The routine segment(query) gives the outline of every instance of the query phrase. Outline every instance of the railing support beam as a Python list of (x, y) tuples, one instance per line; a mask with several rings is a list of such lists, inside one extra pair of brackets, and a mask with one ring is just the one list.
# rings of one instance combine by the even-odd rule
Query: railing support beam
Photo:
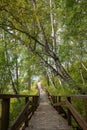
[(9, 126), (9, 117), (10, 103), (10, 98), (6, 98), (8, 99), (3, 99), (2, 102), (2, 110), (1, 123), (1, 130), (7, 130)]
[[(28, 112), (26, 112), (26, 118), (25, 123), (25, 127), (28, 127)], [(29, 97), (26, 97), (25, 99), (25, 103), (26, 105), (29, 100)]]
[(87, 99), (85, 99), (85, 105), (86, 117), (86, 123), (87, 121)]
[[(71, 125), (71, 113), (69, 109), (68, 110), (68, 114), (67, 115), (68, 121), (68, 125)], [(69, 97), (67, 97), (67, 99), (69, 102), (70, 104), (71, 102), (71, 98)]]
[[(60, 115), (61, 113), (61, 106), (58, 106), (58, 109)], [(58, 102), (61, 102), (61, 96), (58, 96)]]

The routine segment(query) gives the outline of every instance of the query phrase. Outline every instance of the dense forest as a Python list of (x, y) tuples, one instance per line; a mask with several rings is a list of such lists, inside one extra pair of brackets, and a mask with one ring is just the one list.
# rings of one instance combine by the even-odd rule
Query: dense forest
[(40, 79), (44, 86), (48, 86), (48, 89), (52, 89), (60, 94), (72, 93), (72, 94), (76, 93), (87, 94), (87, 0), (1, 0), (0, 3), (0, 93), (11, 93), (18, 94), (26, 91), (27, 90), (29, 91), (35, 83), (34, 81)]

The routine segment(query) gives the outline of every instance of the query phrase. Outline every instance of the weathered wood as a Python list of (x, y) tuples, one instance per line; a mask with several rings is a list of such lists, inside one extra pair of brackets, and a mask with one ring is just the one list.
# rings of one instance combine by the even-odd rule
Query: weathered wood
[(41, 91), (40, 96), (40, 104), (38, 108), (37, 109), (37, 110), (32, 117), (31, 121), (30, 119), (30, 124), (28, 128), (24, 129), (27, 130), (32, 130), (30, 129), (35, 130), (61, 130), (59, 129), (64, 130), (69, 130), (69, 127), (67, 122), (61, 115), (60, 116), (56, 110), (55, 112), (55, 108), (54, 110), (51, 104), (50, 104), (47, 96), (45, 92), (43, 91)]
[[(28, 111), (26, 111), (26, 115), (25, 126), (26, 128), (28, 125)], [(28, 102), (31, 103), (29, 101), (29, 97), (26, 97), (25, 100), (25, 104), (27, 104)], [(29, 104), (29, 105), (30, 105), (31, 104)], [(29, 106), (28, 105), (28, 107), (29, 107)]]
[(34, 112), (37, 105), (37, 102), (38, 98), (37, 97), (39, 96), (33, 96), (32, 99), (33, 97), (32, 102), (32, 108), (31, 106), (32, 109), (29, 108), (30, 104), (30, 101), (28, 101), (28, 97), (26, 97), (26, 104), (24, 108), (20, 113), (12, 125), (9, 129), (10, 130), (16, 130), (20, 127), (23, 122), (25, 122), (25, 127), (28, 126), (28, 117), (30, 113), (30, 116), (32, 112), (32, 116)]
[[(68, 107), (67, 112), (68, 125), (71, 125), (71, 113)], [(71, 103), (71, 97), (67, 97), (68, 102)]]
[(6, 98), (8, 99), (3, 99), (2, 102), (2, 109), (1, 122), (1, 130), (7, 130), (9, 126), (9, 116), (10, 102), (10, 98)]
[[(68, 112), (67, 110), (67, 114), (66, 118), (67, 116), (68, 122), (69, 123), (67, 124), (72, 125), (71, 118), (72, 116), (74, 118), (78, 125), (82, 128), (84, 129), (82, 130), (87, 130), (87, 124), (86, 123), (81, 117), (78, 113), (73, 107), (71, 104), (71, 98), (75, 98), (76, 99), (81, 98), (85, 100), (85, 105), (84, 103), (86, 110), (86, 122), (87, 120), (87, 95), (74, 95), (76, 96), (73, 95), (69, 96), (59, 96), (58, 97), (59, 101), (58, 99), (57, 103), (53, 103), (53, 101), (51, 104), (58, 109), (55, 109), (61, 114), (62, 109), (66, 116), (66, 113), (65, 111), (64, 111), (62, 106), (65, 105), (67, 106)], [(67, 98), (68, 103), (65, 101), (60, 101), (62, 100), (60, 99), (63, 97), (63, 100), (65, 100)], [(69, 102), (71, 106), (71, 107), (67, 105)], [(55, 98), (52, 96), (51, 95), (51, 100), (52, 102), (52, 97)], [(75, 111), (75, 113), (73, 113), (73, 108)], [(76, 117), (75, 115), (76, 113)], [(58, 107), (60, 108), (57, 108)]]
[[(87, 99), (87, 95), (70, 95), (68, 96), (76, 99), (77, 98)], [(66, 95), (66, 97), (67, 97), (67, 96)]]
[(52, 98), (52, 96), (50, 94), (49, 97), (48, 97), (52, 105), (54, 104)]
[(69, 102), (70, 101), (66, 100), (66, 104), (68, 108), (72, 114), (74, 118), (78, 123), (83, 130), (87, 130), (87, 124), (81, 117), (75, 109)]
[(57, 103), (57, 96), (52, 96), (53, 104), (56, 103)]
[(14, 98), (18, 98), (31, 97), (36, 96), (37, 98), (37, 95), (24, 95), (12, 94), (0, 94), (0, 99), (1, 99)]
[[(74, 99), (79, 98), (87, 99), (87, 95), (55, 95), (56, 96), (60, 97), (63, 98), (61, 97), (68, 98), (66, 97), (76, 98)], [(52, 97), (52, 94), (50, 94), (51, 95)], [(53, 96), (54, 96), (54, 95), (53, 95)]]
[[(37, 96), (29, 95), (15, 95), (9, 94), (11, 95), (7, 94), (0, 94), (0, 98), (2, 102), (2, 110), (1, 114), (2, 112), (1, 119), (1, 130), (8, 130), (8, 127), (9, 129), (9, 130), (17, 130), (22, 123), (24, 124), (25, 121), (25, 127), (28, 126), (28, 114), (32, 115), (31, 112), (32, 114), (35, 109), (32, 109), (35, 107), (36, 109), (38, 102), (39, 101), (37, 101), (39, 97), (40, 96), (35, 95)], [(10, 99), (13, 98), (25, 98), (25, 104), (26, 104), (24, 108), (19, 115), (10, 128), (9, 128), (9, 121), (10, 107)], [(29, 102), (29, 97), (34, 98), (33, 104), (30, 100)], [(29, 105), (31, 105), (32, 111), (29, 107)], [(30, 109), (30, 113), (29, 111)]]
[(85, 99), (85, 106), (86, 118), (86, 123), (87, 121), (87, 99)]
[(59, 106), (66, 105), (66, 102), (64, 101), (60, 101), (62, 102), (55, 103), (52, 105), (56, 107)]
[(38, 95), (37, 97), (33, 96), (32, 102), (33, 108), (33, 114), (36, 109), (38, 105)]
[[(58, 96), (58, 101), (60, 104), (61, 100), (61, 96)], [(61, 112), (61, 106), (58, 107), (59, 115)]]
[(17, 130), (20, 126), (26, 119), (26, 112), (28, 111), (29, 103), (28, 101), (24, 108), (20, 113), (18, 116), (9, 129), (10, 130)]
[[(32, 106), (31, 108), (27, 107), (24, 113), (21, 113), (21, 117), (20, 114), (17, 121), (17, 119), (15, 120), (17, 124), (14, 128), (14, 129), (12, 128), (11, 130), (14, 130), (18, 128), (21, 124), (25, 122), (25, 127), (28, 126), (28, 119), (30, 119), (36, 109), (38, 105), (38, 100), (39, 96), (27, 95), (15, 95), (9, 94), (11, 95), (5, 94), (0, 94), (0, 99), (2, 99), (2, 111), (1, 126), (1, 130), (7, 130), (9, 126), (9, 116), (10, 102), (10, 98), (25, 98), (25, 100), (26, 106), (28, 102), (30, 106)], [(79, 125), (83, 130), (87, 130), (87, 124), (81, 117), (75, 109), (71, 104), (71, 102), (70, 98), (74, 99), (72, 98), (76, 98), (75, 99), (81, 98), (85, 100), (85, 105), (84, 103), (86, 110), (85, 108), (86, 112), (86, 122), (87, 120), (87, 95), (78, 95), (62, 96), (53, 96), (49, 94), (51, 93), (48, 93), (48, 95), (52, 105), (56, 108), (57, 111), (59, 111), (59, 113), (65, 113), (66, 115), (66, 111), (63, 111), (66, 109), (63, 109), (63, 105), (65, 105), (65, 102), (66, 102), (66, 106), (68, 109), (68, 124), (71, 125), (71, 116), (74, 117), (74, 118)], [(29, 102), (28, 98), (30, 98), (31, 96), (32, 100), (32, 101)], [(63, 101), (67, 98), (68, 100), (69, 101)], [(27, 109), (28, 108), (30, 109)]]

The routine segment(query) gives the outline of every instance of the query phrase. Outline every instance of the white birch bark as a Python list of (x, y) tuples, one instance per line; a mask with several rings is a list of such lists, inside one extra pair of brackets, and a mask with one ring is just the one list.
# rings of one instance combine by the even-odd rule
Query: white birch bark
[(50, 12), (51, 24), (52, 32), (51, 33), (53, 45), (53, 50), (56, 54), (56, 39), (54, 26), (54, 18), (53, 11), (52, 7), (53, 9), (53, 4), (52, 0), (50, 0)]

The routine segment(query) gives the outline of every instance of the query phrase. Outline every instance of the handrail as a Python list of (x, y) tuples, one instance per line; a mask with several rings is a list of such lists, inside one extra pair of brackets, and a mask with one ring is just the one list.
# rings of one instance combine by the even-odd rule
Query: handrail
[(25, 106), (23, 110), (21, 111), (19, 115), (16, 119), (8, 130), (16, 130), (21, 124), (25, 119), (26, 121), (26, 117), (29, 105), (30, 104), (29, 101), (28, 102)]
[(68, 100), (66, 100), (66, 104), (68, 108), (72, 114), (76, 121), (77, 121), (81, 128), (83, 128), (83, 130), (87, 130), (87, 124), (81, 117), (75, 109), (71, 104), (71, 102), (70, 104)]
[(27, 98), (25, 97), (31, 97), (35, 95), (25, 95), (13, 94), (0, 94), (0, 99), (11, 98), (25, 98), (23, 97)]
[[(73, 117), (73, 118), (77, 123), (78, 126), (84, 130), (87, 130), (87, 121), (86, 123), (87, 117), (87, 95), (68, 95), (64, 96), (66, 95), (60, 96), (61, 95), (56, 96), (52, 95), (46, 90), (49, 98), (51, 102), (51, 103), (53, 106), (58, 112), (58, 113), (62, 113), (66, 114), (65, 117), (67, 118), (69, 126), (70, 125), (72, 125), (71, 117)], [(70, 103), (72, 102), (71, 98), (72, 100), (74, 97), (77, 101), (78, 97), (80, 99), (82, 99), (86, 101), (85, 103), (86, 115), (86, 119), (85, 121), (73, 106), (74, 105)], [(63, 106), (67, 108), (67, 113), (63, 108)]]
[[(32, 115), (33, 115), (33, 114), (36, 109), (38, 105), (39, 97), (38, 95), (19, 95), (5, 94), (0, 94), (0, 98), (2, 101), (2, 108), (1, 123), (1, 130), (15, 130), (19, 128), (17, 127), (21, 127), (20, 126), (24, 121), (25, 123), (24, 122), (25, 126), (25, 128), (28, 124), (28, 118), (29, 114)], [(10, 109), (10, 99), (12, 98), (25, 98), (25, 105), (23, 109), (20, 113), (16, 119), (10, 127), (9, 129), (9, 123)], [(30, 97), (32, 97), (32, 101), (30, 101)]]

